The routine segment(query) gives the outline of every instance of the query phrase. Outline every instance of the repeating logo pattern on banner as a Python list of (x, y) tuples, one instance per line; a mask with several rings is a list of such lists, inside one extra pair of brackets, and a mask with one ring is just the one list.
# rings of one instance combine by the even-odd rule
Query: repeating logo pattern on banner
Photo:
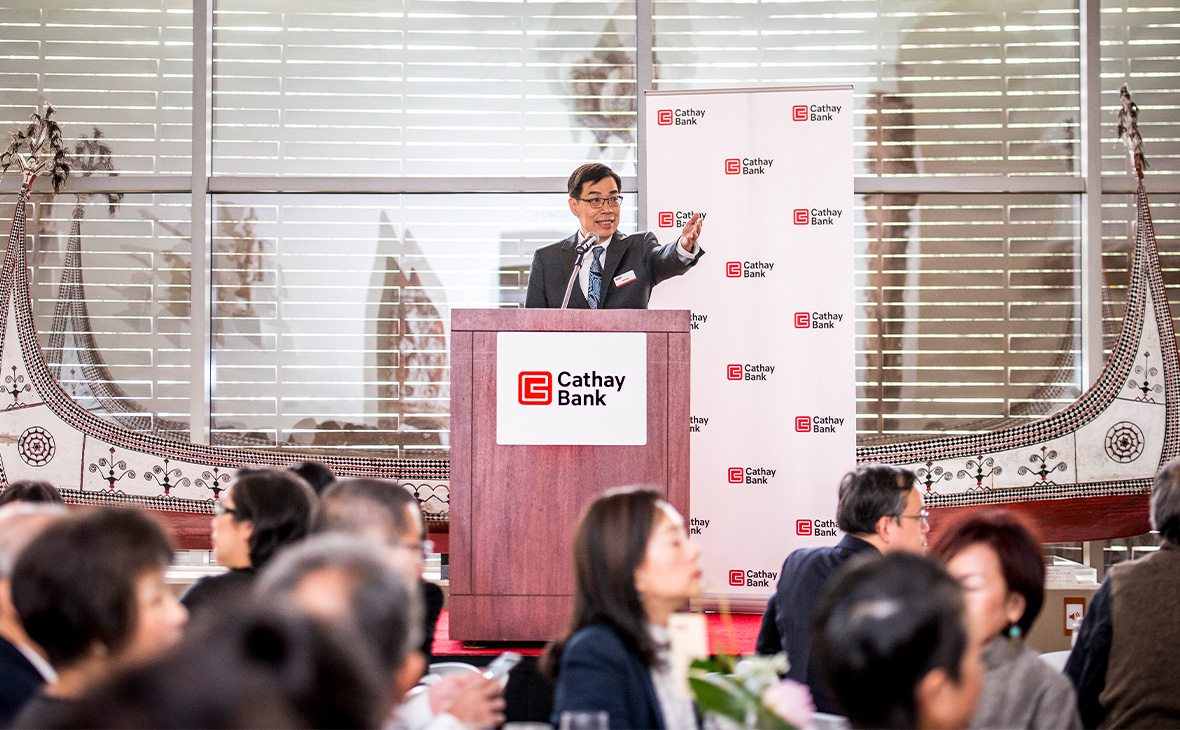
[(709, 214), (700, 242), (709, 255), (684, 276), (661, 283), (653, 292), (651, 307), (691, 309), (692, 355), (691, 477), (689, 532), (701, 543), (707, 595), (765, 597), (774, 589), (778, 568), (793, 548), (833, 544), (839, 539), (835, 521), (836, 492), (841, 476), (855, 465), (855, 389), (852, 102), (850, 86), (689, 92), (650, 92), (646, 128), (647, 209), (640, 214), (665, 243), (694, 211), (707, 207)]

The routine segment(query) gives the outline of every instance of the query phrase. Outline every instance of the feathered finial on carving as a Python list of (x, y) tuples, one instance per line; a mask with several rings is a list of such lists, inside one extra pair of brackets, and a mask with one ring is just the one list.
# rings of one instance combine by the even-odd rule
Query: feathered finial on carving
[(1121, 107), (1118, 114), (1118, 136), (1123, 142), (1134, 165), (1138, 179), (1143, 180), (1143, 171), (1147, 166), (1143, 152), (1143, 141), (1137, 124), (1138, 108), (1133, 100), (1126, 84), (1120, 87)]
[[(47, 103), (43, 114), (34, 111), (27, 128), (10, 133), (10, 145), (0, 157), (0, 180), (13, 163), (17, 164), (29, 184), (39, 174), (48, 171), (51, 177), (55, 194), (59, 192), (69, 175), (70, 168), (60, 127), (53, 118), (55, 108)], [(27, 145), (29, 151), (27, 157), (20, 150)]]
[[(83, 136), (74, 149), (75, 165), (75, 170), (86, 177), (96, 173), (106, 172), (112, 177), (117, 176), (112, 159), (112, 150), (103, 140), (103, 132), (95, 126), (91, 137)], [(114, 214), (117, 206), (124, 196), (123, 192), (102, 194), (107, 198), (110, 215)], [(78, 196), (80, 201), (87, 197), (84, 193)]]

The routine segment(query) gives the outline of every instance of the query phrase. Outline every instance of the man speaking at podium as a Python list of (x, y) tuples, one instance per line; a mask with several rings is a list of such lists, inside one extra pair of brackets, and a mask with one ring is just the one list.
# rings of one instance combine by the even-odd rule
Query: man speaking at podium
[[(653, 287), (662, 281), (689, 271), (703, 252), (697, 244), (702, 225), (702, 216), (695, 213), (684, 227), (678, 241), (661, 246), (650, 231), (625, 236), (617, 231), (622, 202), (620, 177), (609, 167), (600, 163), (588, 163), (575, 170), (568, 180), (569, 208), (580, 224), (580, 230), (565, 240), (538, 249), (533, 257), (525, 307), (536, 308), (646, 309)], [(580, 259), (581, 263), (576, 282), (573, 275)]]

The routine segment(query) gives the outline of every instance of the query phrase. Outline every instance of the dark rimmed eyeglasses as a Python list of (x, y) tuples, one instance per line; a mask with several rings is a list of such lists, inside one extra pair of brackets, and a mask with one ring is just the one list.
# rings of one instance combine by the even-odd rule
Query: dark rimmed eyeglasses
[(929, 518), (930, 514), (928, 509), (922, 509), (918, 515), (910, 515), (904, 514), (898, 515), (896, 519), (900, 520), (903, 519), (913, 519), (920, 520), (923, 525), (929, 525)]
[(617, 196), (585, 199), (581, 198), (575, 198), (573, 199), (588, 203), (592, 209), (601, 209), (604, 205), (608, 204), (612, 207), (616, 208), (620, 207), (623, 200), (623, 196), (619, 195)]
[(213, 505), (213, 515), (218, 516), (228, 514), (232, 516), (236, 519), (240, 517), (239, 511), (234, 508), (228, 507), (219, 501), (215, 501)]

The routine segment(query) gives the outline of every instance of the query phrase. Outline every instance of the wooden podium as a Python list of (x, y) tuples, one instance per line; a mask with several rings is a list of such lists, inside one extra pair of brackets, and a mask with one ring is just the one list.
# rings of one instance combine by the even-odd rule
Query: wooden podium
[[(450, 637), (461, 641), (546, 641), (559, 636), (568, 624), (572, 605), (573, 583), (572, 533), (581, 508), (605, 488), (641, 483), (659, 490), (688, 519), (689, 485), (689, 451), (690, 331), (688, 310), (611, 310), (485, 309), (451, 311)], [(497, 440), (497, 343), (500, 332), (568, 333), (629, 332), (646, 334), (647, 443), (640, 446), (534, 445), (498, 445)]]

